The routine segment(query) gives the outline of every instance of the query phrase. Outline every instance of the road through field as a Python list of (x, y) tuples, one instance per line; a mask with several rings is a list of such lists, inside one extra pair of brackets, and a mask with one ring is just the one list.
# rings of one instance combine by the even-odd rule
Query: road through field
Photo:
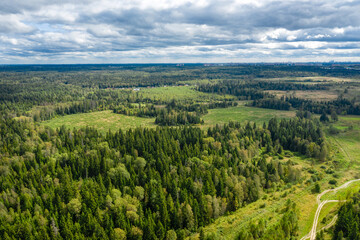
[(317, 196), (317, 199), (318, 207), (315, 214), (312, 228), (309, 234), (308, 234), (300, 239), (303, 240), (310, 238), (310, 240), (315, 240), (316, 236), (316, 231), (319, 215), (320, 217), (321, 210), (325, 204), (332, 202), (343, 202), (345, 201), (337, 200), (327, 200), (321, 201), (321, 197), (327, 193), (330, 192), (335, 192), (341, 189), (346, 188), (352, 183), (358, 181), (360, 181), (360, 179), (356, 179), (347, 182), (340, 186), (334, 189), (329, 189), (324, 191)]

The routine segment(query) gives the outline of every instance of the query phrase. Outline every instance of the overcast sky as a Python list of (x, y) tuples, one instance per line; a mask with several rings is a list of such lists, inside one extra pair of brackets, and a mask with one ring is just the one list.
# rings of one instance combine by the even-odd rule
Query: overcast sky
[(215, 62), (271, 62), (304, 61), (360, 61), (360, 0), (318, 0), (304, 1), (282, 0), (276, 1), (264, 0), (106, 0), (0, 0), (0, 64), (23, 63), (116, 63)]

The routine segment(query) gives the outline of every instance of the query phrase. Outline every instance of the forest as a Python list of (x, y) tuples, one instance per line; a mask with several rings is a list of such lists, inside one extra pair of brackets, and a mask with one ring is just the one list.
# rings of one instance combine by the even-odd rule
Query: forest
[[(338, 124), (339, 116), (360, 115), (360, 106), (357, 98), (344, 93), (349, 86), (357, 87), (358, 83), (309, 81), (297, 82), (298, 77), (330, 76), (359, 78), (358, 72), (341, 68), (331, 69), (313, 66), (259, 65), (217, 66), (206, 67), (199, 64), (180, 65), (50, 65), (0, 66), (0, 239), (219, 239), (206, 228), (218, 221), (268, 198), (281, 194), (284, 204), (276, 208), (276, 219), (255, 219), (235, 234), (236, 239), (301, 239), (301, 202), (285, 197), (300, 186), (306, 188), (306, 194), (314, 195), (313, 187), (322, 180), (339, 178), (334, 172), (340, 163), (334, 157), (335, 151), (328, 137), (329, 124)], [(153, 119), (154, 127), (109, 130), (104, 133), (93, 127), (70, 128), (65, 124), (57, 129), (42, 124), (64, 116), (106, 111), (116, 115), (132, 116), (141, 119)], [(212, 110), (251, 109), (257, 108), (273, 109), (296, 112), (293, 117), (285, 118), (274, 117), (260, 124), (249, 119), (244, 122), (234, 121), (204, 127), (206, 117)], [(335, 239), (359, 239), (359, 196), (355, 195), (338, 209), (338, 221), (330, 234)], [(292, 96), (278, 96), (270, 91), (330, 91), (340, 87), (339, 96), (334, 100), (320, 101)], [(180, 95), (162, 96), (151, 92), (159, 90), (180, 91)], [(287, 76), (290, 81), (268, 80)], [(302, 163), (311, 164), (309, 168), (299, 167)], [(268, 209), (265, 203), (259, 209)]]

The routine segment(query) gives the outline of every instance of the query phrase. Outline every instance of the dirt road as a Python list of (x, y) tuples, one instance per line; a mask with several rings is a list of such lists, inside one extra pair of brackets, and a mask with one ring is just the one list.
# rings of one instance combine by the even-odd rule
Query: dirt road
[(321, 210), (325, 204), (332, 202), (343, 202), (345, 201), (337, 200), (327, 200), (321, 201), (321, 197), (327, 193), (330, 192), (335, 192), (341, 189), (346, 188), (352, 183), (358, 181), (360, 181), (360, 179), (357, 179), (349, 181), (338, 187), (333, 189), (329, 189), (324, 191), (317, 196), (317, 199), (318, 207), (315, 214), (312, 228), (309, 234), (300, 239), (303, 240), (310, 238), (310, 240), (315, 240), (316, 236), (316, 230), (318, 222), (318, 219), (321, 212)]

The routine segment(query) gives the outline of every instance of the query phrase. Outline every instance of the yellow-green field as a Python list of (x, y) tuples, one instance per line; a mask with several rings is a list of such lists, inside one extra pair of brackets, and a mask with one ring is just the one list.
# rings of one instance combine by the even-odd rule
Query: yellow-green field
[(142, 118), (131, 116), (127, 116), (120, 114), (116, 114), (109, 110), (103, 111), (88, 113), (83, 113), (64, 116), (55, 118), (51, 120), (43, 122), (40, 124), (54, 128), (58, 128), (64, 125), (69, 128), (79, 128), (88, 126), (93, 127), (99, 130), (100, 132), (105, 133), (109, 130), (116, 131), (121, 128), (122, 129), (126, 129), (138, 127), (155, 127), (154, 118)]
[[(89, 126), (97, 128), (100, 132), (104, 133), (110, 130), (115, 131), (120, 128), (125, 129), (140, 127), (156, 127), (154, 118), (143, 118), (132, 116), (127, 116), (120, 114), (116, 114), (109, 110), (103, 111), (88, 113), (82, 113), (58, 117), (41, 123), (43, 125), (55, 128), (61, 127), (63, 125), (69, 128), (79, 128)], [(239, 106), (226, 108), (222, 108), (209, 110), (209, 113), (202, 117), (206, 123), (202, 125), (197, 125), (203, 128), (214, 127), (217, 124), (221, 125), (229, 122), (230, 121), (235, 121), (244, 122), (249, 121), (261, 124), (269, 120), (274, 117), (283, 118), (289, 118), (295, 116), (295, 112), (291, 111), (280, 111), (267, 109), (248, 107), (244, 106), (242, 102)]]
[(287, 82), (288, 81), (300, 83), (309, 84), (327, 83), (332, 82), (358, 82), (360, 81), (359, 79), (345, 78), (337, 77), (317, 76), (311, 76), (307, 77), (293, 77), (273, 78), (266, 78), (268, 79), (261, 78), (256, 80), (258, 80), (265, 81), (263, 80), (274, 81), (283, 81)]
[(320, 101), (329, 101), (334, 100), (338, 98), (338, 94), (334, 91), (325, 90), (321, 90), (305, 91), (301, 90), (289, 91), (273, 90), (272, 90), (265, 91), (275, 95), (280, 98), (280, 97), (284, 96), (291, 97), (296, 97), (302, 99), (306, 99)]
[(170, 100), (174, 99), (179, 100), (198, 101), (219, 100), (230, 99), (234, 99), (234, 96), (228, 95), (221, 95), (201, 92), (197, 91), (190, 86), (169, 86), (167, 87), (144, 88), (142, 88), (138, 91), (138, 95), (139, 94), (146, 98), (164, 100)]
[(339, 121), (333, 125), (342, 132), (331, 137), (336, 143), (339, 147), (340, 151), (344, 152), (344, 154), (350, 162), (357, 163), (357, 167), (360, 163), (360, 116), (344, 116), (339, 118)]
[(272, 117), (285, 118), (295, 117), (295, 111), (283, 111), (260, 108), (257, 108), (244, 106), (244, 104), (240, 102), (239, 106), (226, 108), (221, 108), (213, 109), (209, 110), (208, 114), (202, 117), (205, 123), (202, 127), (205, 128), (214, 126), (217, 124), (224, 124), (230, 121), (234, 121), (243, 122), (249, 121), (254, 122), (258, 124), (269, 121)]

